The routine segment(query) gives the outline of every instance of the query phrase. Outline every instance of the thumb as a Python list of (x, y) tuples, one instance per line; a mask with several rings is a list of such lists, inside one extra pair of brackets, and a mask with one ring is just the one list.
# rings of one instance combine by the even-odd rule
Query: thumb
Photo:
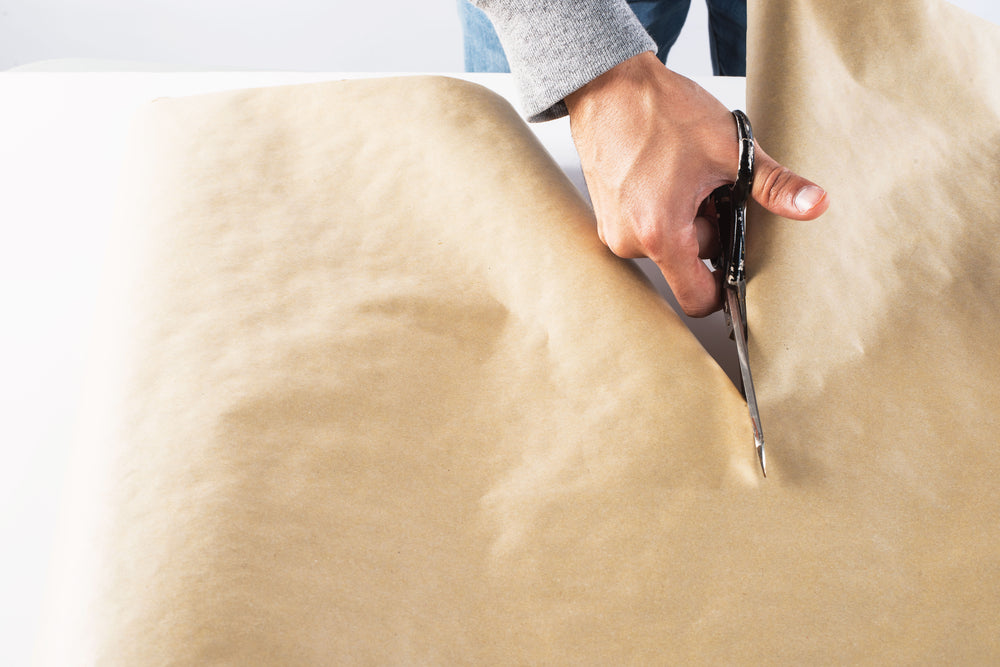
[(815, 219), (829, 207), (829, 198), (826, 192), (817, 185), (793, 172), (775, 161), (756, 145), (755, 150), (754, 180), (751, 197), (769, 211), (783, 217), (799, 220)]

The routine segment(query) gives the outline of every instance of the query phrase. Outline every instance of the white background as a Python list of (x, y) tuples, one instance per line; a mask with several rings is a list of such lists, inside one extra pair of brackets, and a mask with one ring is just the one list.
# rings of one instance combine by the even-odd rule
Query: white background
[[(78, 58), (129, 60), (188, 67), (316, 71), (457, 71), (462, 69), (461, 42), (454, 0), (354, 0), (77, 0), (0, 0), (0, 70), (47, 59)], [(703, 0), (694, 0), (685, 31), (671, 56), (670, 66), (688, 75), (710, 75), (706, 28), (706, 12)], [(1000, 24), (1000, 3), (995, 0), (956, 0), (956, 4)]]
[[(133, 61), (180, 68), (325, 71), (458, 71), (462, 68), (461, 40), (454, 2), (303, 0), (0, 0), (0, 70), (60, 58)], [(72, 405), (78, 390), (80, 361), (58, 347), (61, 332), (32, 330), (25, 321), (44, 321), (46, 292), (58, 293), (67, 275), (39, 276), (36, 292), (26, 293), (15, 284), (4, 285), (2, 311), (9, 320), (0, 325), (0, 375), (17, 381), (0, 383), (0, 430), (9, 440), (0, 442), (0, 620), (0, 665), (27, 664), (41, 606), (41, 596), (59, 500), (52, 492), (53, 478), (65, 475), (64, 449), (50, 444), (68, 442), (73, 415), (55, 410), (51, 419), (41, 421), (26, 406), (47, 402), (54, 406)], [(704, 3), (695, 0), (685, 31), (671, 55), (670, 66), (690, 76), (710, 75)], [(0, 279), (11, 281), (33, 275), (29, 259), (18, 257), (20, 232), (10, 220), (0, 220), (2, 238)], [(956, 4), (1000, 24), (1000, 4), (995, 0), (960, 0)], [(43, 358), (22, 352), (49, 339), (51, 353)], [(64, 321), (85, 321), (88, 304), (80, 303), (80, 311)], [(1, 198), (8, 184), (0, 183)]]

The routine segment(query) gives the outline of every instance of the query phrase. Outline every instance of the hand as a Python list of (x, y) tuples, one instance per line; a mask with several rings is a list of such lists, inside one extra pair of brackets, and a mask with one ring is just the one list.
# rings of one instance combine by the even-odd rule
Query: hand
[[(658, 265), (682, 309), (690, 316), (706, 316), (721, 307), (721, 280), (700, 260), (717, 256), (719, 247), (717, 222), (705, 214), (703, 204), (715, 188), (735, 181), (738, 161), (738, 144), (735, 123), (730, 111), (700, 86), (664, 67), (650, 51), (622, 63), (566, 98), (572, 132), (597, 218), (599, 238), (619, 257), (648, 257)], [(825, 191), (775, 162), (755, 145), (755, 176), (752, 197), (769, 211), (796, 220), (816, 219), (829, 205)]]

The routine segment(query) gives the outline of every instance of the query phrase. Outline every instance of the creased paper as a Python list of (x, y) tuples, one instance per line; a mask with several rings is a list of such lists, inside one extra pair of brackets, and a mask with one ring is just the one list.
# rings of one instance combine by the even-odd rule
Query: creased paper
[(894, 662), (993, 662), (1000, 651), (1000, 498), (996, 446), (1000, 438), (1000, 358), (995, 335), (1000, 313), (1000, 76), (1000, 29), (941, 1), (835, 3), (767, 0), (751, 5), (748, 105), (758, 139), (779, 160), (830, 190), (831, 210), (815, 223), (790, 222), (756, 210), (750, 224), (748, 317), (751, 323), (751, 356), (767, 434), (774, 481), (799, 497), (800, 511), (813, 517), (799, 525), (799, 557), (821, 568), (809, 582), (788, 571), (802, 591), (826, 600), (830, 608), (805, 614), (793, 604), (771, 609), (771, 622), (785, 625), (798, 654), (866, 661), (882, 655)]
[(689, 547), (671, 526), (709, 490), (749, 494), (758, 483), (738, 391), (638, 273), (609, 253), (594, 234), (590, 210), (506, 101), (479, 87), (444, 78), (410, 78), (268, 89), (154, 103), (140, 120), (116, 255), (121, 259), (104, 319), (106, 346), (81, 443), (92, 480), (77, 511), (90, 510), (96, 535), (81, 530), (91, 567), (70, 586), (72, 607), (85, 604), (79, 643), (59, 639), (68, 656), (112, 664), (264, 663), (529, 661), (658, 650), (672, 581), (646, 579)]
[(998, 362), (988, 327), (997, 320), (997, 139), (997, 30), (940, 4), (779, 2), (751, 8), (749, 110), (759, 139), (774, 156), (829, 188), (834, 206), (819, 222), (793, 223), (755, 214), (751, 221), (749, 311), (753, 365), (768, 444), (769, 478), (759, 476), (745, 404), (719, 368), (642, 278), (599, 244), (588, 209), (507, 103), (477, 86), (448, 79), (423, 77), (296, 86), (156, 102), (139, 118), (86, 421), (81, 425), (73, 512), (43, 664), (399, 664), (989, 662), (1000, 654), (996, 465)]

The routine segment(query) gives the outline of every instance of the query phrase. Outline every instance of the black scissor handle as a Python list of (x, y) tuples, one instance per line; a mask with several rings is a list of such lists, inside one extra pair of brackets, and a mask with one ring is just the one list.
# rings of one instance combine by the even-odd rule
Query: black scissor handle
[(732, 112), (736, 123), (739, 149), (739, 158), (737, 178), (733, 185), (720, 187), (712, 194), (719, 223), (720, 238), (722, 249), (721, 265), (725, 286), (734, 286), (745, 279), (745, 250), (746, 206), (752, 189), (754, 173), (754, 142), (751, 124), (745, 113), (739, 109)]

